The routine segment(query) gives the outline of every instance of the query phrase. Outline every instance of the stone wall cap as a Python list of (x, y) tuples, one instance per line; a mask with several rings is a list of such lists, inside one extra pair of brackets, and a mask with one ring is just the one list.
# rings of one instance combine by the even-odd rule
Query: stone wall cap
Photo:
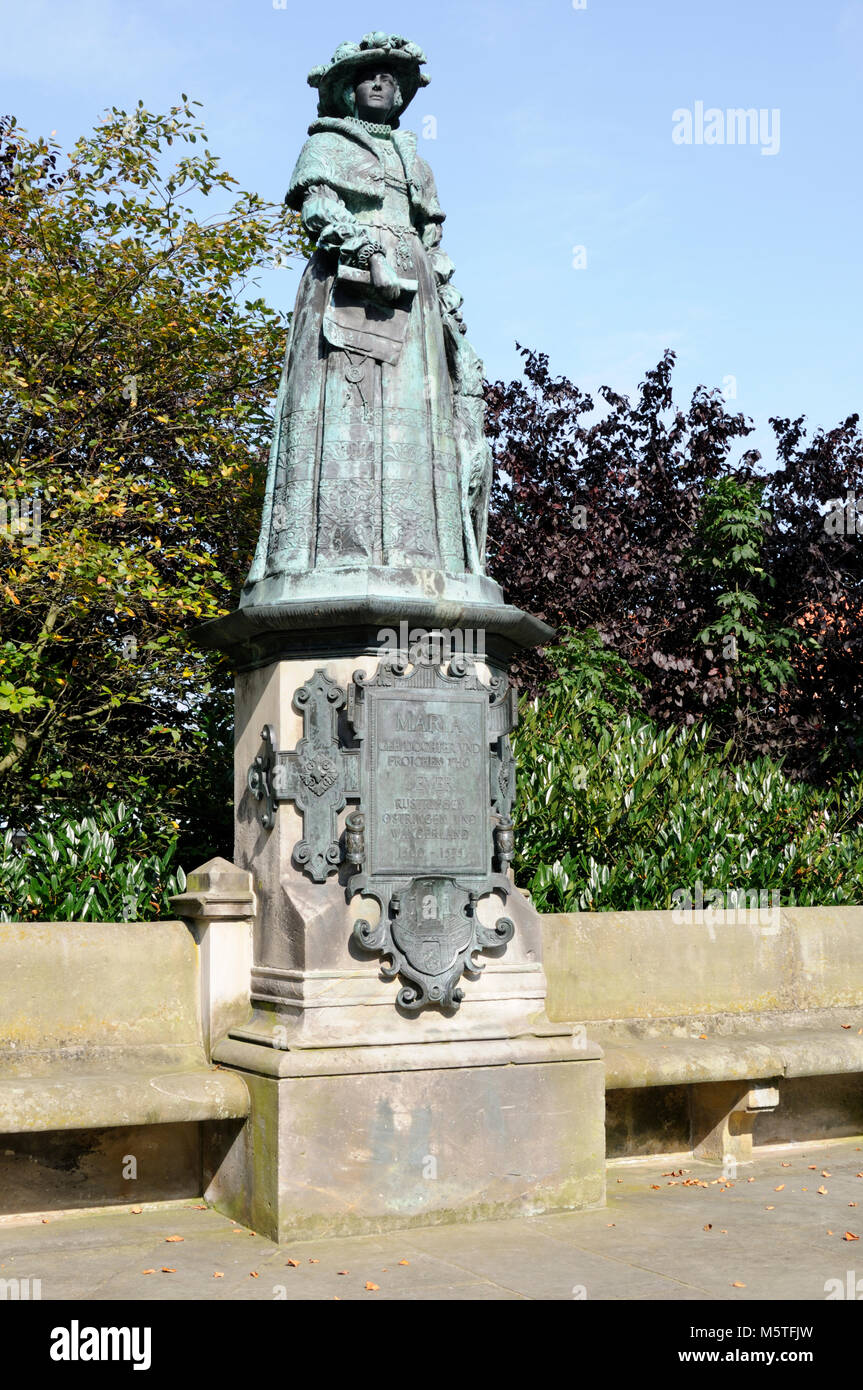
[(253, 914), (256, 908), (252, 872), (239, 869), (224, 858), (215, 857), (189, 874), (184, 892), (172, 896), (169, 900), (174, 911), (183, 917), (243, 918)]
[(187, 875), (186, 891), (194, 894), (211, 893), (237, 895), (250, 894), (253, 890), (253, 879), (250, 871), (238, 869), (235, 865), (221, 857), (215, 857)]

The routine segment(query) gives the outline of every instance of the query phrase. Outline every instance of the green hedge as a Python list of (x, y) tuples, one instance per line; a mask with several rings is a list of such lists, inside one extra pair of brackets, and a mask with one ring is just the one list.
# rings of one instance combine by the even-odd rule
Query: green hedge
[(530, 892), (539, 911), (663, 909), (679, 904), (671, 896), (679, 889), (694, 895), (698, 882), (707, 890), (779, 893), (782, 906), (863, 903), (863, 774), (840, 772), (831, 787), (819, 788), (788, 778), (779, 765), (765, 757), (746, 764), (732, 762), (730, 744), (723, 750), (711, 747), (709, 726), (661, 729), (643, 716), (599, 711), (590, 693), (559, 688), (549, 699), (522, 704), (522, 721), (513, 741), (518, 764), (515, 877)]
[(21, 847), (14, 846), (12, 831), (7, 829), (0, 843), (0, 921), (94, 921), (149, 920), (170, 915), (169, 896), (185, 888), (185, 875), (181, 867), (172, 868), (177, 846), (171, 827), (144, 822), (124, 803), (103, 803), (81, 818), (53, 816), (40, 829), (31, 831)]

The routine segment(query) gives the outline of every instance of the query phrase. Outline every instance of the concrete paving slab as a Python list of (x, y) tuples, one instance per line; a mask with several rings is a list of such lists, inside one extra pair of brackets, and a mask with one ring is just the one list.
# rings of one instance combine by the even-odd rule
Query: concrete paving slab
[(200, 1202), (156, 1206), (138, 1213), (103, 1211), (0, 1224), (0, 1279), (41, 1279), (43, 1300), (272, 1302), (277, 1301), (624, 1301), (825, 1300), (830, 1279), (847, 1282), (849, 1271), (863, 1270), (863, 1244), (842, 1239), (846, 1231), (863, 1238), (863, 1145), (852, 1139), (763, 1152), (728, 1185), (714, 1165), (669, 1157), (610, 1165), (607, 1209), (471, 1224), (439, 1225), (366, 1236), (299, 1241), (280, 1246), (237, 1225)]

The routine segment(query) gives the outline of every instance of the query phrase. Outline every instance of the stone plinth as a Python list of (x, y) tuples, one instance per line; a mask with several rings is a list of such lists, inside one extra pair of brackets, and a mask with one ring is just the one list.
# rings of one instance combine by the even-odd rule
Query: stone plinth
[[(257, 905), (251, 994), (256, 1016), (250, 1027), (232, 1031), (232, 1037), (283, 1048), (331, 1046), (340, 1043), (369, 1045), (508, 1036), (531, 1030), (535, 1024), (549, 1028), (544, 1009), (546, 985), (541, 962), (541, 924), (524, 896), (513, 890), (505, 907), (517, 929), (506, 949), (482, 953), (486, 966), (479, 977), (463, 979), (465, 998), (457, 1014), (448, 1015), (432, 1007), (410, 1018), (396, 1009), (396, 986), (381, 978), (379, 963), (355, 945), (350, 931), (360, 917), (374, 922), (379, 914), (376, 902), (359, 896), (346, 903), (347, 864), (322, 883), (315, 883), (293, 860), (294, 848), (303, 837), (303, 821), (290, 802), (280, 805), (271, 830), (261, 826), (258, 805), (246, 786), (247, 771), (261, 747), (261, 731), (266, 723), (277, 729), (280, 747), (291, 750), (303, 736), (302, 716), (292, 707), (294, 692), (324, 664), (331, 679), (345, 686), (357, 669), (373, 675), (379, 657), (365, 655), (329, 660), (286, 660), (238, 675), (236, 687), (235, 811), (236, 815), (235, 863), (252, 872)], [(480, 918), (491, 925), (504, 906), (496, 895), (479, 903)], [(341, 832), (350, 805), (339, 814)]]
[[(262, 730), (269, 725), (281, 750), (293, 750), (305, 734), (294, 696), (322, 668), (330, 681), (345, 689), (359, 670), (370, 679), (378, 669), (380, 654), (361, 649), (331, 657), (286, 657), (239, 672), (236, 683), (235, 864), (252, 875), (255, 905), (250, 1020), (233, 1024), (214, 1050), (214, 1060), (242, 1073), (250, 1090), (252, 1111), (249, 1123), (236, 1135), (221, 1135), (207, 1195), (220, 1209), (275, 1239), (512, 1213), (595, 1206), (604, 1200), (603, 1070), (600, 1050), (566, 1023), (551, 1023), (546, 1014), (540, 919), (526, 897), (511, 885), (480, 900), (476, 916), (490, 929), (504, 912), (515, 928), (511, 940), (480, 952), (483, 969), (463, 975), (459, 1008), (432, 1005), (414, 1013), (397, 1005), (398, 981), (383, 977), (379, 960), (358, 946), (352, 931), (359, 918), (376, 925), (379, 903), (359, 894), (348, 902), (349, 864), (343, 862), (324, 882), (315, 882), (294, 852), (307, 831), (293, 802), (281, 802), (267, 828), (247, 783), (248, 770), (262, 750)], [(476, 672), (487, 684), (504, 669), (489, 658)], [(338, 812), (338, 838), (344, 843), (345, 820), (355, 801)], [(488, 796), (488, 767), (476, 788), (477, 800)]]
[(576, 1050), (571, 1037), (525, 1038), (328, 1049), (266, 1056), (271, 1067), (308, 1067), (310, 1075), (282, 1076), (244, 1073), (251, 1094), (252, 1116), (217, 1169), (206, 1194), (218, 1209), (274, 1240), (375, 1231), (393, 1227), (601, 1206), (605, 1200), (604, 1095), (602, 1064), (595, 1049)]

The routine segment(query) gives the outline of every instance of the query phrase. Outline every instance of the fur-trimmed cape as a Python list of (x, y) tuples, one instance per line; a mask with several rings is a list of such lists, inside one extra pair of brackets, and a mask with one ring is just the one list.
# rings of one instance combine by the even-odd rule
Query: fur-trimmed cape
[[(366, 132), (362, 126), (348, 118), (325, 117), (317, 120), (309, 127), (309, 136), (298, 157), (285, 202), (295, 211), (301, 210), (307, 188), (321, 184), (330, 185), (343, 199), (351, 210), (368, 209), (383, 205), (384, 179), (379, 152), (380, 138)], [(396, 130), (390, 138), (402, 161), (407, 179), (413, 222), (420, 228), (427, 223), (441, 223), (445, 216), (439, 204), (432, 169), (417, 153), (417, 138), (414, 132)]]

